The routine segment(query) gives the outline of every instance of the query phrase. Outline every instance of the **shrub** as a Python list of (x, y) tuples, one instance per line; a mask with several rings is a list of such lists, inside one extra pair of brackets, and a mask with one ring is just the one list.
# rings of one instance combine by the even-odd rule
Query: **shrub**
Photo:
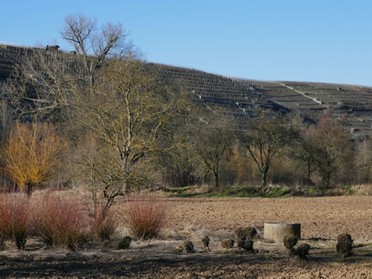
[(195, 252), (194, 245), (190, 240), (185, 240), (181, 245), (175, 248), (175, 252), (182, 253), (193, 253)]
[(211, 251), (210, 250), (209, 246), (210, 240), (209, 236), (206, 235), (202, 237), (201, 241), (203, 245), (203, 246), (207, 251)]
[(295, 236), (290, 234), (283, 237), (283, 243), (287, 251), (288, 255), (295, 255), (296, 253), (296, 249), (295, 251), (294, 247), (297, 243), (298, 242), (298, 238)]
[(25, 189), (30, 196), (35, 186), (39, 186), (48, 181), (53, 171), (59, 163), (65, 146), (64, 142), (58, 134), (56, 130), (51, 124), (43, 123), (35, 123), (27, 124), (16, 122), (10, 133), (8, 141), (4, 149), (4, 156), (6, 163), (6, 170), (8, 174), (17, 184), (21, 189)]
[(253, 245), (254, 243), (251, 239), (247, 238), (248, 239), (242, 239), (238, 240), (237, 244), (239, 249), (243, 249), (249, 252), (253, 253), (256, 251), (253, 249)]
[(221, 246), (224, 248), (228, 249), (233, 248), (234, 244), (234, 240), (232, 239), (224, 239), (222, 240), (221, 241)]
[(350, 234), (341, 234), (337, 236), (337, 242), (336, 247), (337, 253), (342, 254), (343, 257), (353, 256), (352, 250), (353, 246), (353, 242), (352, 238)]
[(121, 250), (122, 249), (129, 249), (130, 247), (131, 241), (131, 237), (127, 236), (123, 238), (119, 241), (119, 242), (117, 246), (117, 249)]
[(36, 235), (39, 236), (44, 243), (49, 246), (58, 245), (63, 245), (70, 250), (74, 250), (82, 245), (86, 241), (88, 236), (86, 232), (87, 222), (86, 215), (81, 203), (76, 198), (68, 197), (63, 198), (49, 193), (46, 193), (40, 200), (34, 201), (33, 212), (33, 230)]
[(96, 215), (93, 222), (92, 229), (93, 234), (97, 236), (101, 241), (110, 240), (111, 237), (114, 233), (117, 227), (116, 223), (113, 219), (111, 212), (107, 212), (106, 210), (100, 210)]
[(135, 198), (128, 200), (128, 209), (127, 214), (129, 227), (135, 236), (141, 239), (149, 239), (156, 238), (164, 227), (166, 223), (166, 208), (164, 204), (160, 201), (154, 197), (146, 197), (141, 199), (140, 197), (135, 197)]
[(29, 231), (29, 200), (26, 195), (20, 194), (3, 194), (0, 199), (0, 237), (2, 242), (6, 239), (10, 239), (15, 242), (17, 248), (21, 250), (24, 249), (27, 240), (27, 236)]
[(303, 259), (307, 259), (307, 255), (308, 255), (311, 248), (311, 246), (310, 245), (306, 243), (304, 243), (300, 244), (297, 248), (296, 251), (295, 255), (296, 254), (298, 258)]
[(235, 230), (235, 234), (237, 239), (240, 240), (253, 239), (253, 237), (257, 234), (257, 230), (253, 227), (248, 227), (244, 228), (240, 227), (239, 228)]

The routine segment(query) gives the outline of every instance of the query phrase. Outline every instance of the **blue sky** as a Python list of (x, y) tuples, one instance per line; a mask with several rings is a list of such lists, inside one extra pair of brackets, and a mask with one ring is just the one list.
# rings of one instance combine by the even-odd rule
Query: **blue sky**
[(31, 46), (53, 44), (58, 44), (64, 49), (68, 50), (68, 46), (62, 40), (60, 34), (66, 16), (81, 13), (96, 20), (102, 25), (108, 22), (121, 23), (127, 29), (134, 44), (141, 50), (148, 61), (193, 68), (228, 76), (262, 80), (313, 81), (365, 85), (372, 86), (372, 0), (130, 0), (108, 0), (104, 1), (92, 0), (14, 0), (1, 2), (0, 35), (0, 43)]

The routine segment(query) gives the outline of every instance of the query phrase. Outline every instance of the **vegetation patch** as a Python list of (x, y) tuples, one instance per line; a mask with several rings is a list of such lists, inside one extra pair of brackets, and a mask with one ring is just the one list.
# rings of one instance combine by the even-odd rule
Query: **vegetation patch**
[(235, 185), (231, 186), (220, 187), (209, 191), (202, 191), (198, 190), (198, 186), (182, 187), (177, 188), (173, 188), (169, 190), (170, 194), (175, 197), (216, 197), (220, 198), (227, 197), (264, 197), (271, 198), (280, 197), (284, 197), (292, 195), (291, 189), (286, 186), (268, 186), (264, 187), (260, 186), (246, 186)]
[(135, 236), (140, 239), (150, 239), (158, 237), (161, 231), (165, 227), (166, 221), (166, 208), (164, 204), (160, 201), (154, 197), (142, 197), (138, 196), (133, 198), (132, 198), (127, 201), (128, 205), (127, 215), (129, 227), (134, 235)]

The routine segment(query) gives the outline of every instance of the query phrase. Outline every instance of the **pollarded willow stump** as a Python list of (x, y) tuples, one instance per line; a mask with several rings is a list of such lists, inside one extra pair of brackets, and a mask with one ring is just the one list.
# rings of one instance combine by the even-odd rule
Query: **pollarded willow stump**
[(271, 222), (269, 223), (265, 223), (264, 226), (264, 238), (270, 240), (280, 243), (284, 243), (283, 242), (284, 237), (288, 235), (292, 235), (298, 238), (299, 239), (301, 239), (301, 224), (297, 223), (275, 223)]

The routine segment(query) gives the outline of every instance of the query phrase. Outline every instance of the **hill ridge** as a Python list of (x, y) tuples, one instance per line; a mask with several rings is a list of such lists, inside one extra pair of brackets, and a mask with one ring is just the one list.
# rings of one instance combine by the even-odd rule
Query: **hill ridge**
[[(211, 109), (217, 108), (221, 109), (228, 115), (235, 117), (243, 122), (248, 119), (255, 116), (264, 109), (272, 110), (284, 114), (290, 112), (298, 112), (306, 118), (315, 121), (327, 110), (330, 110), (343, 126), (347, 128), (357, 136), (372, 135), (372, 87), (363, 86), (317, 82), (273, 81), (264, 81), (229, 77), (200, 70), (158, 63), (146, 62), (150, 66), (154, 67), (158, 70), (160, 80), (172, 83), (176, 86), (184, 88), (188, 92)], [(10, 74), (15, 63), (20, 62), (23, 55), (27, 55), (31, 51), (37, 48), (0, 44), (0, 81), (4, 81)]]

